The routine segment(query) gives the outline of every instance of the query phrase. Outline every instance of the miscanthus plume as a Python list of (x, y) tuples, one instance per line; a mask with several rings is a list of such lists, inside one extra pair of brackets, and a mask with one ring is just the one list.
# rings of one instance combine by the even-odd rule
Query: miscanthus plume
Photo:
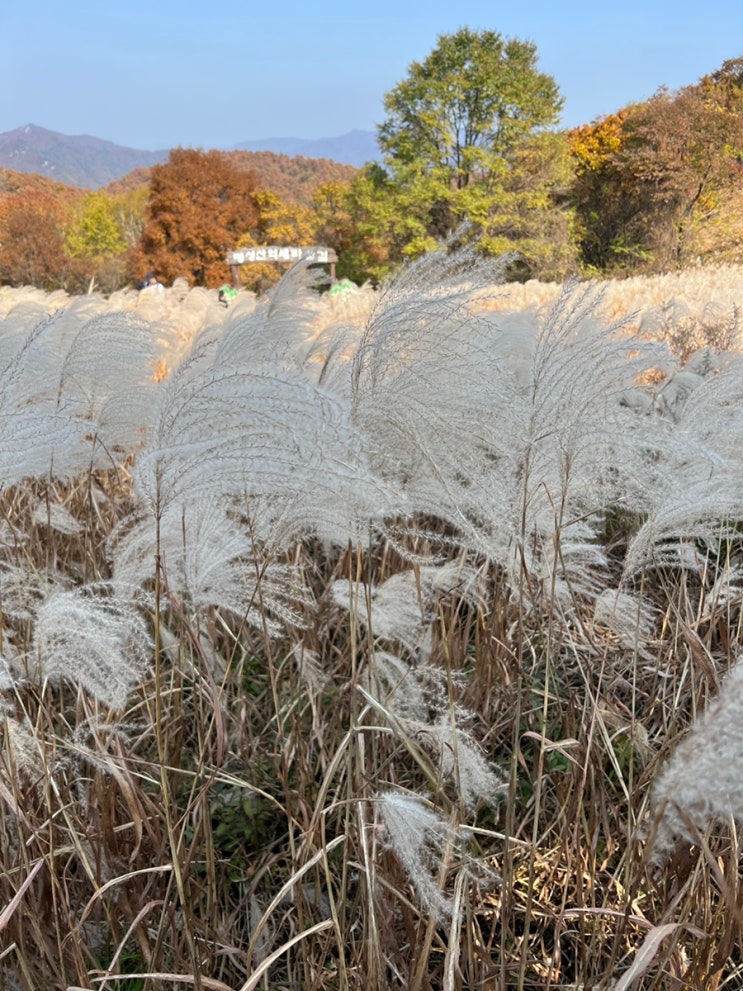
[(398, 642), (411, 652), (427, 657), (430, 646), (430, 630), (438, 606), (444, 601), (455, 598), (477, 604), (481, 601), (481, 577), (476, 568), (461, 559), (439, 565), (425, 565), (395, 573), (380, 584), (351, 583), (338, 579), (332, 586), (333, 601), (340, 607), (353, 613), (356, 619), (376, 639)]
[(99, 701), (111, 709), (124, 709), (130, 691), (145, 677), (152, 660), (153, 645), (146, 623), (131, 601), (115, 596), (110, 590), (100, 587), (82, 587), (74, 590), (53, 592), (38, 609), (34, 631), (33, 654), (42, 677), (53, 684), (64, 681), (80, 685)]
[(398, 860), (425, 910), (434, 918), (450, 916), (454, 909), (454, 899), (450, 893), (449, 880), (453, 874), (462, 875), (471, 884), (481, 887), (490, 886), (499, 879), (483, 861), (472, 856), (468, 850), (468, 832), (434, 809), (425, 797), (390, 789), (375, 796), (374, 805), (377, 820), (383, 831), (382, 836), (385, 846)]
[(269, 362), (249, 366), (214, 362), (195, 362), (192, 358), (170, 380), (157, 410), (151, 440), (138, 459), (135, 472), (136, 491), (158, 516), (170, 505), (209, 499), (234, 499), (248, 513), (278, 521), (294, 534), (313, 532), (325, 539), (341, 541), (361, 539), (368, 532), (370, 519), (378, 521), (394, 506), (395, 493), (372, 472), (367, 462), (366, 445), (342, 401), (309, 381), (300, 368)]
[(267, 538), (271, 534), (270, 521), (245, 520), (228, 500), (207, 500), (194, 498), (186, 503), (167, 505), (159, 520), (146, 510), (139, 519), (128, 521), (112, 535), (109, 546), (113, 565), (113, 582), (122, 592), (133, 588), (150, 589), (154, 586), (156, 569), (160, 568), (161, 589), (173, 603), (176, 599), (187, 615), (198, 619), (210, 607), (219, 607), (260, 630), (276, 636), (286, 628), (303, 626), (313, 601), (298, 567), (275, 557), (276, 546), (271, 539), (258, 540), (253, 526)]
[(721, 356), (702, 374), (695, 373), (694, 384), (674, 406), (674, 416), (659, 416), (664, 443), (656, 445), (652, 486), (646, 489), (644, 522), (632, 539), (625, 558), (625, 573), (635, 575), (648, 565), (669, 565), (685, 568), (698, 568), (700, 556), (690, 555), (689, 551), (705, 548), (714, 554), (721, 538), (736, 536), (736, 524), (742, 517), (740, 495), (743, 473), (740, 453), (743, 439), (743, 358), (739, 353)]
[(719, 694), (697, 719), (679, 744), (658, 778), (653, 790), (654, 823), (651, 830), (653, 838), (652, 858), (661, 864), (678, 842), (697, 843), (708, 827), (716, 822), (728, 823), (732, 820), (743, 824), (743, 783), (740, 770), (743, 759), (743, 661), (739, 660), (724, 680)]
[[(597, 285), (567, 285), (554, 305), (512, 313), (490, 308), (481, 284), (464, 278), (455, 258), (430, 256), (417, 274), (414, 267), (386, 289), (370, 319), (352, 364), (353, 417), (367, 431), (372, 468), (404, 490), (411, 512), (444, 521), (459, 545), (503, 567), (512, 587), (523, 595), (526, 605), (569, 610), (576, 595), (596, 596), (606, 562), (598, 538), (605, 507), (629, 496), (636, 509), (652, 485), (652, 451), (661, 442), (625, 398), (643, 373), (668, 363), (668, 348), (630, 335), (622, 323), (606, 323), (599, 312), (603, 293)], [(497, 301), (497, 286), (490, 290), (493, 307)]]
[(439, 875), (443, 864), (450, 859), (455, 849), (462, 844), (463, 836), (419, 796), (391, 791), (377, 796), (376, 807), (388, 845), (399, 861), (424, 906), (433, 916), (450, 915), (452, 910), (452, 901), (443, 891)]

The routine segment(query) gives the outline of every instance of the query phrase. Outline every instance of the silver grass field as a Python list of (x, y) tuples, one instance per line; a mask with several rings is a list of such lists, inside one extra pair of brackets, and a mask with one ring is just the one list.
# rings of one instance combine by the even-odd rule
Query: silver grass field
[(0, 287), (0, 989), (150, 991), (188, 987), (213, 991), (429, 991), (737, 989), (743, 986), (743, 887), (739, 873), (743, 816), (743, 267), (723, 266), (614, 282), (504, 284), (505, 262), (440, 252), (411, 265), (383, 287), (322, 296), (310, 268), (294, 267), (264, 298), (241, 292), (226, 310), (212, 292), (177, 282), (166, 291), (76, 297)]

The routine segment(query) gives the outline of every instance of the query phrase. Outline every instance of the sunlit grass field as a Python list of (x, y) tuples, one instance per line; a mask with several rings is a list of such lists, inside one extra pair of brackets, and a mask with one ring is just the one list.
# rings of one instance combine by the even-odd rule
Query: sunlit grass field
[(427, 256), (385, 285), (328, 296), (312, 288), (312, 270), (294, 268), (263, 298), (242, 292), (225, 309), (214, 292), (185, 286), (85, 297), (0, 288), (0, 987), (10, 989), (421, 991), (736, 989), (743, 987), (738, 823), (743, 814), (743, 666), (738, 666), (743, 582), (743, 267), (725, 266), (606, 283), (503, 284), (500, 264), (444, 254)]

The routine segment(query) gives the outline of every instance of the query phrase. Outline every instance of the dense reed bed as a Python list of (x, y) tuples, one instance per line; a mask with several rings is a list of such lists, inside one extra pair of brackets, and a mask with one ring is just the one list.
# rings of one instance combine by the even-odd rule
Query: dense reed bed
[(379, 289), (322, 297), (304, 268), (292, 269), (266, 298), (242, 293), (226, 310), (204, 289), (76, 297), (0, 289), (0, 702), (0, 986), (10, 989), (318, 989), (545, 989), (733, 989), (743, 984), (738, 822), (743, 814), (743, 669), (740, 665), (743, 492), (742, 269), (731, 267), (605, 284), (502, 286), (500, 265), (446, 254), (428, 256)]

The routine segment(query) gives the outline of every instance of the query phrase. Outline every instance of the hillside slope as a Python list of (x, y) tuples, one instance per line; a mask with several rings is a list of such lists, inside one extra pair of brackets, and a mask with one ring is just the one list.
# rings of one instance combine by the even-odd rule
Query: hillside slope
[(254, 141), (244, 141), (235, 146), (236, 150), (257, 151), (269, 151), (294, 157), (299, 156), (316, 159), (320, 158), (360, 167), (368, 162), (379, 159), (380, 151), (376, 136), (372, 131), (353, 130), (339, 137), (312, 139), (282, 138), (271, 138)]
[(12, 131), (0, 134), (0, 168), (17, 172), (38, 174), (59, 182), (90, 189), (99, 188), (139, 167), (148, 167), (167, 160), (168, 154), (166, 150), (154, 152), (131, 149), (88, 135), (65, 135), (30, 124)]
[[(358, 170), (352, 166), (344, 165), (325, 159), (313, 159), (300, 156), (293, 157), (266, 151), (258, 152), (235, 151), (222, 153), (237, 165), (256, 174), (260, 187), (276, 193), (282, 200), (300, 203), (309, 203), (318, 188), (327, 183), (349, 181)], [(108, 192), (115, 195), (149, 183), (151, 172), (150, 168), (138, 168), (106, 186)]]
[[(0, 168), (17, 173), (34, 174), (79, 188), (96, 189), (124, 179), (132, 173), (137, 173), (137, 182), (141, 177), (140, 172), (168, 160), (169, 150), (148, 151), (129, 148), (88, 135), (66, 135), (30, 124), (0, 134)], [(374, 136), (366, 132), (352, 132), (340, 138), (312, 141), (289, 139), (271, 139), (261, 142), (246, 142), (224, 153), (236, 158), (266, 178), (266, 185), (283, 197), (306, 201), (310, 195), (308, 190), (324, 182), (348, 178), (356, 167), (372, 157), (377, 143)]]

